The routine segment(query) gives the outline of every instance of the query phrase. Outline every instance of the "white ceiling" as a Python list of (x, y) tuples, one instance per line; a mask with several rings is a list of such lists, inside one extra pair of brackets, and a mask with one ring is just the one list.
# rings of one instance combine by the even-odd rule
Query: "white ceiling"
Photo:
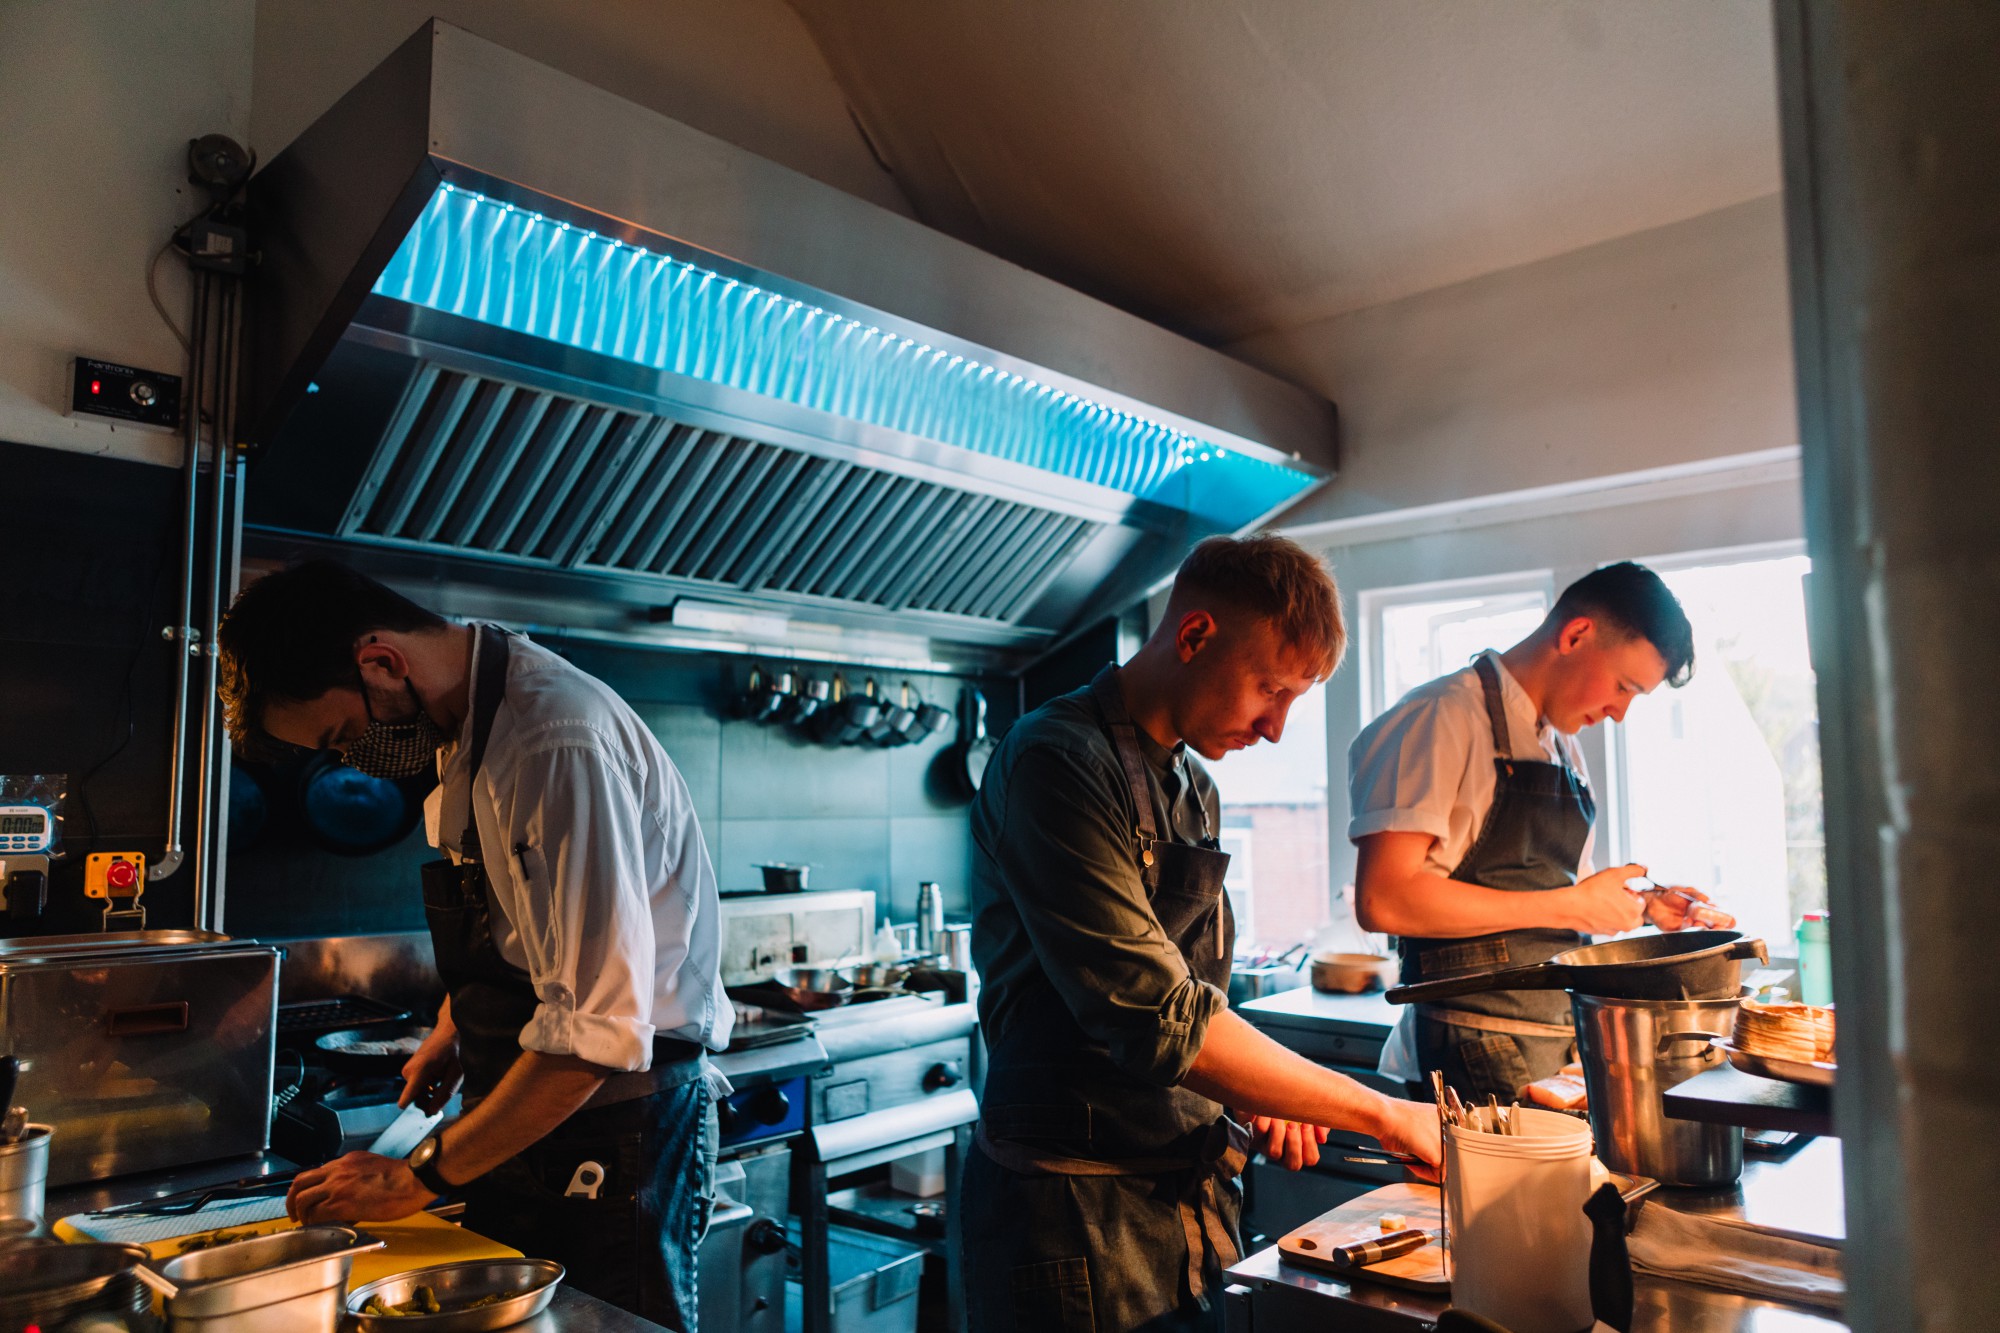
[(1218, 343), (1300, 325), (1770, 194), (1780, 184), (1769, 0), (867, 0), (788, 0), (812, 33), (866, 133), (925, 222), (1202, 339)]

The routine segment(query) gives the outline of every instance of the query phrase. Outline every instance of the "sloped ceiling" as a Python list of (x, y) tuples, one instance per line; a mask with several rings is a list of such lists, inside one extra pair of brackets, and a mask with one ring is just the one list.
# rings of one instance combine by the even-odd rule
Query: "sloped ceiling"
[(789, 0), (814, 36), (873, 146), (926, 223), (1213, 344), (1293, 327), (1770, 194), (1779, 187), (1773, 55), (1768, 0), (865, 0)]

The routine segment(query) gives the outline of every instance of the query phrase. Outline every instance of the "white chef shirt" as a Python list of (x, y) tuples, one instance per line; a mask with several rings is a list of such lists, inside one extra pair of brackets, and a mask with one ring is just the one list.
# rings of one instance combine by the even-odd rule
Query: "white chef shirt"
[[(541, 1002), (519, 1036), (523, 1050), (571, 1055), (612, 1070), (648, 1069), (655, 1033), (719, 1050), (726, 1046), (734, 1018), (720, 975), (720, 915), (717, 883), (685, 782), (654, 735), (612, 689), (542, 647), (518, 637), (510, 639), (505, 689), (477, 778), (476, 825), (492, 893), (494, 941), (502, 957), (527, 973)], [(457, 739), (439, 751), (441, 782), (425, 802), (428, 839), (456, 857), (467, 818), (470, 715)], [(471, 669), (477, 680), (477, 639)]]
[[(1415, 688), (1363, 729), (1349, 746), (1350, 841), (1383, 832), (1419, 832), (1433, 837), (1425, 868), (1449, 877), (1472, 848), (1494, 803), (1497, 782), (1492, 728), (1478, 671), (1470, 666)], [(1494, 651), (1481, 653), (1496, 667), (1511, 753), (1515, 756), (1568, 764), (1581, 780), (1587, 780), (1582, 753), (1574, 737), (1558, 732), (1545, 721)], [(1412, 1012), (1405, 1010), (1385, 1047), (1378, 1069), (1385, 1076), (1413, 1082), (1421, 1078), (1415, 1055)], [(1591, 873), (1595, 828), (1586, 837), (1577, 872), (1578, 879)]]

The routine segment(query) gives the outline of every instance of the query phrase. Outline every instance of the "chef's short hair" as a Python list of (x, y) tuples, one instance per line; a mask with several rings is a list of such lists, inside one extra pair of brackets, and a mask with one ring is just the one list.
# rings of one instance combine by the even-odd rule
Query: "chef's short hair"
[(276, 748), (263, 731), (264, 710), (273, 701), (301, 703), (317, 699), (332, 689), (358, 687), (353, 647), (364, 635), (379, 631), (413, 632), (447, 628), (446, 620), (384, 585), (338, 562), (318, 558), (267, 574), (241, 591), (218, 626), (219, 688), (230, 737), (238, 752), (258, 756)]
[(1344, 655), (1347, 637), (1337, 583), (1325, 560), (1287, 538), (1268, 534), (1242, 538), (1215, 536), (1200, 542), (1179, 566), (1168, 606), (1183, 612), (1202, 608), (1222, 619), (1230, 611), (1240, 609), (1273, 623), (1286, 643), (1303, 656), (1315, 679), (1330, 677)]
[(1695, 654), (1692, 627), (1678, 600), (1657, 573), (1638, 563), (1627, 561), (1598, 568), (1565, 588), (1548, 617), (1548, 627), (1557, 630), (1580, 617), (1607, 624), (1616, 632), (1645, 638), (1661, 655), (1667, 667), (1666, 682), (1678, 689), (1693, 675)]

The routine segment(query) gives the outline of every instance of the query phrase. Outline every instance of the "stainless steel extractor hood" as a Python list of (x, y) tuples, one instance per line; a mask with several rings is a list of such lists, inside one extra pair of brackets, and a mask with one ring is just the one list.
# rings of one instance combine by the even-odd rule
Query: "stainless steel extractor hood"
[(247, 516), (253, 552), (328, 543), (393, 577), (454, 586), (461, 604), (614, 637), (840, 657), (1020, 662), (1073, 628), (1142, 597), (1202, 535), (1249, 528), (1332, 472), (1332, 404), (1136, 318), (448, 25), (431, 21), (254, 178), (250, 196), (261, 252), (243, 419), (257, 455)]

